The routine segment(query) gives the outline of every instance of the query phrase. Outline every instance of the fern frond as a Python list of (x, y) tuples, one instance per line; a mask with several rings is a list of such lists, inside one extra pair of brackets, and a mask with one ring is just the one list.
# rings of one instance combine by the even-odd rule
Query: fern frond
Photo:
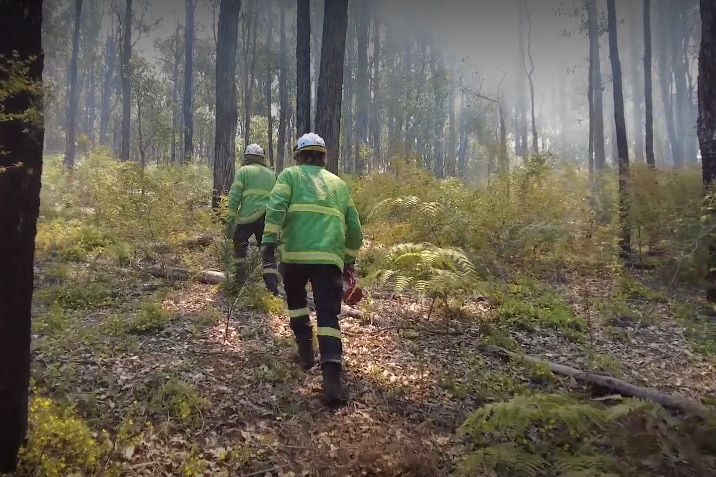
[(504, 443), (487, 447), (480, 449), (468, 456), (464, 463), (464, 467), (468, 470), (474, 472), (497, 471), (501, 470), (508, 471), (510, 475), (517, 475), (527, 477), (536, 477), (542, 473), (547, 467), (547, 462), (540, 455), (536, 454), (530, 453), (512, 443)]

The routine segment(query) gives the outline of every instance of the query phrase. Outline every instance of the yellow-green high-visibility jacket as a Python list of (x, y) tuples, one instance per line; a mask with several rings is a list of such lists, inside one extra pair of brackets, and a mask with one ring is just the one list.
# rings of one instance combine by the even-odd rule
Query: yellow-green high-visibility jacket
[(262, 243), (276, 243), (279, 232), (282, 240), (281, 262), (292, 263), (336, 264), (343, 271), (344, 263), (354, 261), (363, 242), (363, 234), (358, 214), (353, 202), (349, 188), (343, 180), (320, 166), (303, 164), (283, 170), (278, 176), (276, 184), (271, 192), (266, 209), (265, 225)]
[(264, 216), (269, 195), (276, 181), (276, 172), (257, 162), (242, 165), (237, 172), (229, 194), (228, 216), (230, 224), (234, 222), (240, 224), (253, 222)]

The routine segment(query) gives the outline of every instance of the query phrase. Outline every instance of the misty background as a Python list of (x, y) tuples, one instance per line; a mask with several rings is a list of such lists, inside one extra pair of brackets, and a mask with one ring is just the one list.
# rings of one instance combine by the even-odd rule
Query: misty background
[[(397, 155), (411, 157), (431, 169), (447, 168), (437, 174), (481, 178), (497, 169), (500, 136), (498, 98), (503, 113), (510, 168), (524, 164), (533, 150), (528, 69), (533, 58), (534, 111), (539, 153), (588, 164), (589, 120), (588, 94), (589, 46), (585, 0), (493, 1), (350, 1), (342, 107), (341, 168), (352, 173), (362, 156), (370, 169), (384, 170)], [(135, 68), (132, 83), (151, 90), (132, 107), (132, 152), (160, 164), (184, 157), (183, 120), (187, 4), (193, 5), (193, 82), (190, 106), (193, 110), (192, 155), (211, 162), (214, 156), (216, 27), (219, 11), (218, 0), (161, 1), (133, 0), (132, 57), (143, 65)], [(271, 122), (271, 150), (287, 152), (296, 136), (294, 124), (296, 82), (296, 2), (282, 1), (242, 1), (236, 75), (239, 109), (237, 151), (247, 139), (266, 145)], [(698, 1), (652, 0), (653, 82), (656, 163), (662, 167), (698, 161), (696, 130), (696, 60), (700, 34)], [(82, 5), (77, 68), (79, 87), (77, 148), (82, 152), (99, 145), (118, 151), (121, 116), (121, 33), (126, 4), (124, 0), (99, 0)], [(52, 87), (47, 114), (46, 152), (65, 151), (69, 76), (76, 2), (69, 0), (45, 1), (45, 78)], [(644, 56), (643, 0), (626, 0), (617, 2), (618, 30), (630, 156), (637, 162), (644, 162)], [(607, 166), (617, 163), (605, 2), (596, 1), (601, 33), (599, 38), (604, 125), (604, 144)], [(314, 103), (320, 57), (323, 1), (311, 0), (311, 78)], [(277, 143), (280, 109), (279, 82), (287, 81), (287, 134), (281, 145)], [(364, 15), (369, 20), (366, 65), (360, 65), (357, 27)], [(286, 74), (282, 79), (279, 25), (282, 11), (285, 18)], [(360, 114), (371, 116), (364, 140), (354, 134)], [(367, 69), (368, 91), (361, 87), (360, 69)], [(145, 105), (143, 125), (137, 124), (137, 106)], [(684, 144), (676, 152), (672, 145), (677, 138)], [(360, 104), (369, 104), (368, 111), (359, 112)]]

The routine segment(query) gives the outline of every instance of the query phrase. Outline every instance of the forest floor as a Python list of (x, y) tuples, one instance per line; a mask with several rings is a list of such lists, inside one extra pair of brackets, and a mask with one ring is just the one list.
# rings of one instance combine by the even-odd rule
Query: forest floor
[(697, 319), (698, 298), (687, 291), (651, 286), (648, 275), (616, 278), (607, 270), (586, 275), (564, 270), (560, 276), (495, 285), (501, 298), (473, 296), (460, 311), (430, 310), (428, 301), (415, 297), (395, 298), (386, 290), (372, 289), (362, 306), (363, 317), (342, 317), (348, 405), (331, 411), (318, 402), (321, 381), (319, 366), (305, 373), (293, 361), (294, 346), (286, 315), (242, 305), (228, 314), (231, 302), (220, 286), (158, 279), (98, 252), (86, 251), (79, 255), (56, 253), (38, 260), (33, 331), (33, 390), (60, 403), (70, 403), (103, 449), (93, 471), (86, 469), (84, 475), (341, 476), (444, 476), (456, 472), (469, 444), (458, 430), (468, 416), (482, 405), (530, 391), (564, 392), (590, 400), (589, 392), (572, 381), (526, 363), (509, 363), (481, 352), (486, 342), (587, 371), (601, 371), (635, 384), (714, 403), (716, 392), (716, 323)]

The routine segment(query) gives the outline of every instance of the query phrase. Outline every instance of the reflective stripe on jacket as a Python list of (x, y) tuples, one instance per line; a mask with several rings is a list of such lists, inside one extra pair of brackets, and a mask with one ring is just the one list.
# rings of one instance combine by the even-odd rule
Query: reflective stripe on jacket
[(335, 264), (343, 271), (344, 263), (354, 261), (363, 242), (363, 236), (360, 221), (348, 187), (342, 179), (318, 165), (298, 165), (284, 170), (280, 173), (268, 200), (262, 243), (275, 243), (280, 232), (282, 242), (281, 261), (292, 263), (312, 263)]

